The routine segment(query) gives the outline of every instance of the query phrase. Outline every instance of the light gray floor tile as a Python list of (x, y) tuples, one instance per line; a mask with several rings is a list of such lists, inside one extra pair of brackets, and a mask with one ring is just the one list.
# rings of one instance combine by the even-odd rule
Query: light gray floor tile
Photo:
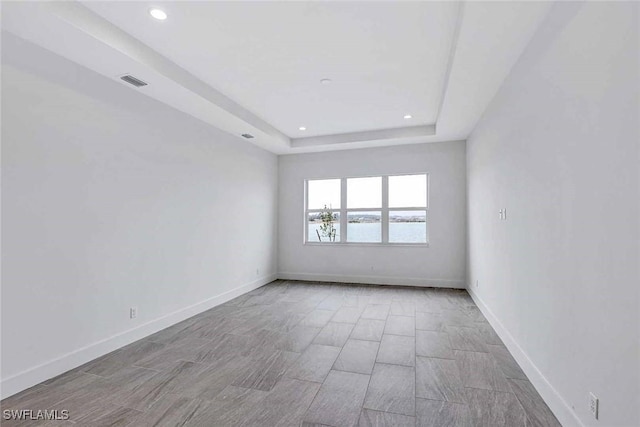
[(107, 377), (124, 367), (132, 365), (139, 360), (149, 356), (155, 352), (160, 351), (165, 347), (163, 344), (142, 340), (131, 344), (94, 361), (84, 366), (82, 370), (87, 373), (100, 376)]
[(331, 321), (333, 322), (352, 323), (356, 323), (360, 317), (361, 313), (362, 313), (363, 309), (356, 307), (342, 307), (336, 311), (336, 314), (332, 317)]
[(455, 360), (418, 357), (416, 359), (416, 396), (422, 398), (461, 403), (465, 403), (463, 389), (463, 385), (459, 369)]
[(66, 395), (66, 399), (49, 408), (49, 409), (68, 410), (70, 415), (70, 420), (74, 421), (91, 413), (109, 408), (112, 404), (116, 404), (117, 397), (130, 393), (133, 390), (145, 384), (159, 372), (139, 367), (126, 367), (113, 374), (107, 379), (95, 377), (95, 381), (75, 389), (75, 393), (70, 395), (65, 393), (64, 389), (57, 391), (53, 388), (53, 392), (57, 394)]
[(71, 373), (65, 378), (59, 377), (54, 381), (54, 385), (45, 386), (43, 385), (36, 386), (2, 401), (3, 409), (33, 409), (31, 408), (46, 409), (52, 407), (52, 405), (65, 399), (77, 397), (81, 395), (85, 389), (108, 383), (108, 379), (106, 379), (82, 372)]
[(158, 373), (134, 388), (126, 392), (118, 393), (113, 403), (126, 407), (139, 410), (144, 412), (150, 408), (156, 400), (168, 393), (179, 393), (192, 384), (205, 367), (202, 365), (191, 362), (181, 361), (175, 363), (173, 368)]
[(560, 427), (561, 425), (530, 382), (527, 380), (510, 379), (509, 381), (513, 392), (516, 396), (523, 408), (528, 418), (528, 422), (527, 426), (538, 427)]
[(336, 427), (334, 426), (330, 426), (325, 424), (306, 422), (305, 420), (301, 425), (301, 427)]
[(321, 330), (321, 328), (310, 327), (306, 326), (297, 326), (290, 331), (282, 334), (276, 343), (276, 347), (283, 350), (300, 353), (306, 349), (311, 343)]
[(443, 332), (429, 331), (424, 331), (418, 330), (416, 333), (416, 355), (420, 356), (450, 359), (454, 359), (454, 356), (448, 334)]
[[(263, 401), (269, 392), (233, 386), (227, 386), (214, 400), (209, 401), (209, 405), (196, 413), (187, 425), (200, 427), (209, 426), (240, 426), (248, 424), (256, 409), (261, 407)], [(158, 423), (159, 426), (172, 424)]]
[(416, 330), (443, 331), (444, 325), (441, 313), (421, 312), (416, 312)]
[(264, 391), (270, 391), (289, 367), (297, 358), (300, 354), (283, 351), (276, 351), (269, 354), (265, 354), (265, 357), (258, 359), (233, 381), (231, 385), (247, 388), (253, 388)]
[(376, 361), (382, 363), (410, 366), (415, 366), (415, 337), (410, 337), (384, 334), (382, 338)]
[[(106, 393), (99, 393), (96, 388), (92, 388), (90, 392), (70, 395), (66, 399), (44, 409), (62, 411), (68, 411), (70, 422), (75, 423), (78, 419), (82, 419), (92, 413), (99, 411), (105, 411), (112, 407), (117, 405), (112, 404), (112, 393), (116, 392), (117, 389), (109, 388)], [(32, 425), (28, 423), (11, 423), (7, 425)], [(39, 404), (38, 406), (26, 408), (28, 409), (43, 408)], [(4, 404), (2, 409), (8, 409)], [(5, 426), (4, 420), (0, 425)]]
[(34, 402), (49, 394), (50, 387), (47, 386), (41, 383), (37, 385), (6, 398), (2, 402), (2, 409), (8, 409), (12, 410), (27, 409), (34, 406)]
[(467, 305), (460, 309), (467, 315), (476, 322), (486, 322), (486, 320), (483, 315), (479, 308), (472, 303), (471, 305)]
[(357, 340), (349, 339), (345, 344), (339, 356), (335, 362), (333, 369), (342, 371), (346, 371), (371, 375), (376, 358), (379, 346), (379, 342), (371, 341)]
[[(266, 427), (271, 426), (316, 426), (387, 425), (470, 426), (521, 426), (525, 419), (529, 426), (559, 425), (505, 348), (493, 330), (464, 290), (347, 285), (310, 282), (276, 281), (1, 401), (3, 409), (69, 409), (72, 419), (65, 423), (37, 423), (41, 427), (123, 425), (135, 426), (170, 425)], [(411, 395), (417, 391), (416, 420), (411, 411)], [(8, 427), (34, 425), (26, 421), (6, 423)], [(466, 404), (419, 398), (463, 400)], [(324, 329), (320, 340), (332, 345), (313, 344)], [(463, 399), (459, 399), (460, 383), (472, 388), (463, 388)], [(363, 408), (365, 397), (372, 408)]]
[(419, 313), (440, 313), (443, 309), (442, 305), (437, 301), (431, 293), (425, 293), (416, 304), (416, 316), (418, 312)]
[(209, 344), (197, 348), (188, 356), (187, 360), (206, 365), (210, 365), (216, 363), (221, 360), (229, 360), (246, 353), (251, 349), (251, 337), (231, 334), (224, 334), (219, 340), (213, 341)]
[(410, 336), (415, 336), (415, 317), (408, 316), (390, 315), (387, 319), (385, 328), (384, 333), (388, 334)]
[(76, 367), (76, 369), (69, 371), (45, 381), (40, 384), (45, 385), (51, 387), (59, 387), (63, 388), (67, 387), (71, 387), (75, 388), (84, 386), (88, 382), (92, 381), (93, 377), (80, 369)]
[[(229, 321), (229, 329), (228, 334), (239, 335), (253, 335), (265, 328), (269, 328), (274, 319), (270, 314), (263, 313), (263, 315), (258, 317), (257, 315), (243, 316), (234, 318)], [(259, 321), (255, 321), (258, 319), (259, 317)]]
[(451, 346), (454, 350), (458, 350), (482, 352), (489, 352), (483, 340), (478, 329), (471, 327), (446, 326), (444, 331), (448, 333), (450, 338)]
[(463, 381), (464, 386), (474, 388), (507, 392), (512, 392), (507, 380), (499, 369), (492, 355), (488, 353), (461, 351), (455, 350), (455, 355)]
[(330, 295), (318, 304), (317, 308), (323, 310), (329, 310), (333, 311), (337, 310), (342, 306), (343, 302), (343, 297), (336, 295)]
[(363, 294), (370, 291), (365, 289), (361, 295), (354, 295), (346, 297), (344, 301), (343, 307), (359, 307), (363, 311), (366, 305), (370, 303), (370, 295)]
[(145, 415), (144, 413), (136, 410), (115, 405), (108, 404), (88, 414), (74, 420), (77, 425), (86, 426), (139, 426)]
[(275, 330), (281, 332), (289, 332), (296, 328), (305, 316), (306, 314), (288, 313), (281, 316), (277, 316), (265, 329), (270, 329)]
[(325, 380), (304, 417), (304, 422), (311, 424), (323, 424), (333, 426), (353, 426), (357, 424), (369, 382), (370, 377), (366, 375), (347, 372), (335, 371), (331, 371)]
[(303, 318), (300, 323), (301, 326), (324, 327), (330, 320), (334, 315), (336, 311), (325, 310), (321, 310), (317, 309), (312, 311)]
[(193, 338), (191, 331), (198, 319), (191, 318), (174, 325), (173, 325), (147, 337), (144, 341), (149, 341), (164, 344), (172, 344), (177, 343), (184, 339)]
[(390, 310), (390, 303), (391, 305), (393, 295), (390, 291), (385, 288), (377, 288), (369, 298), (369, 304), (376, 305), (388, 305)]
[[(191, 338), (195, 338), (213, 340), (230, 331), (237, 327), (237, 321), (235, 320), (215, 316), (202, 319), (201, 321), (196, 322), (186, 331), (180, 333), (181, 339), (186, 334), (190, 335)], [(179, 343), (182, 344), (184, 341), (180, 339)]]
[(390, 315), (407, 316), (415, 316), (416, 307), (415, 309), (415, 303), (411, 302), (401, 301), (393, 301), (391, 304), (391, 310)]
[(361, 315), (361, 319), (369, 319), (386, 320), (390, 310), (390, 305), (384, 304), (370, 304), (365, 307), (365, 309)]
[(442, 310), (441, 314), (442, 318), (444, 324), (448, 326), (458, 326), (473, 327), (475, 326), (474, 319), (461, 310)]
[(391, 365), (376, 363), (372, 374), (363, 407), (384, 412), (389, 412), (411, 416), (415, 416), (415, 369), (410, 367)]
[(526, 376), (510, 353), (507, 348), (502, 345), (487, 345), (488, 350), (493, 356), (498, 366), (505, 376), (506, 378), (523, 379), (527, 380)]
[(527, 423), (525, 412), (514, 394), (497, 391), (468, 388), (464, 390), (466, 399), (474, 426), (509, 427), (525, 427)]
[(480, 323), (476, 322), (474, 325), (479, 331), (481, 338), (485, 344), (496, 345), (500, 345), (504, 346), (502, 341), (492, 327), (487, 323)]
[(414, 427), (416, 422), (415, 417), (408, 416), (386, 412), (376, 411), (368, 409), (363, 409), (359, 419), (358, 427)]
[(221, 360), (207, 367), (198, 373), (197, 377), (193, 379), (189, 386), (179, 391), (179, 395), (193, 399), (213, 400), (226, 388), (241, 377), (246, 377), (248, 371), (256, 367), (256, 362), (251, 358), (240, 356), (226, 360)]
[[(441, 401), (420, 399), (416, 399), (416, 426), (423, 427), (470, 427), (474, 426), (468, 406), (464, 404), (454, 403)], [(476, 425), (479, 427), (486, 427), (483, 425)]]
[(314, 344), (342, 347), (346, 342), (354, 327), (354, 324), (329, 322), (318, 334), (313, 341)]
[[(147, 411), (144, 415), (136, 418), (135, 427), (148, 427), (162, 425), (173, 425), (175, 426), (187, 424), (202, 411), (207, 409), (210, 404), (206, 401), (187, 398), (179, 395), (167, 394), (156, 401)], [(107, 426), (112, 424), (103, 424)]]
[(323, 382), (340, 353), (341, 349), (337, 347), (311, 344), (293, 364), (286, 373), (287, 377), (295, 378), (300, 380), (316, 382)]
[(306, 412), (316, 395), (321, 385), (316, 383), (287, 378), (283, 378), (265, 397), (261, 402), (252, 412), (246, 425), (258, 427), (267, 426), (299, 426), (302, 422)]
[(165, 370), (173, 366), (175, 362), (182, 360), (187, 361), (195, 361), (199, 352), (206, 346), (208, 347), (212, 345), (212, 341), (202, 340), (198, 340), (199, 345), (167, 345), (162, 349), (151, 354), (135, 362), (133, 366), (138, 366), (156, 370)]
[(260, 357), (268, 350), (276, 350), (281, 342), (281, 340), (285, 334), (276, 331), (263, 329), (258, 329), (246, 337), (250, 340), (246, 343), (244, 353), (242, 354), (250, 357)]
[(385, 320), (364, 319), (360, 319), (355, 326), (351, 334), (351, 338), (361, 340), (379, 341), (382, 339), (383, 333), (385, 326)]

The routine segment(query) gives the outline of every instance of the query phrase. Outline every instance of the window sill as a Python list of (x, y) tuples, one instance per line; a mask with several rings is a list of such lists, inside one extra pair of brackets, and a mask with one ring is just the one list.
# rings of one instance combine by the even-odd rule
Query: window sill
[(425, 248), (429, 248), (429, 243), (369, 243), (361, 242), (363, 243), (351, 242), (327, 242), (323, 243), (317, 242), (306, 242), (302, 244), (305, 246), (319, 246), (342, 247), (404, 247)]

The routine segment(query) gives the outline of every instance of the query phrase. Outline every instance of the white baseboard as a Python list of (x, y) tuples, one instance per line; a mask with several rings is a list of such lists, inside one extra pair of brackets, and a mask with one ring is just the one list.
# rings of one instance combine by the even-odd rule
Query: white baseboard
[(110, 337), (75, 350), (62, 356), (4, 379), (0, 383), (0, 395), (3, 399), (58, 375), (75, 368), (108, 353), (198, 314), (219, 305), (277, 279), (276, 274), (272, 274), (220, 294), (195, 304), (191, 305)]
[(541, 372), (492, 311), (476, 293), (469, 287), (466, 289), (476, 304), (508, 349), (535, 388), (562, 425), (566, 427), (573, 426), (583, 427), (584, 425), (570, 406)]
[(465, 289), (465, 280), (436, 279), (415, 278), (405, 277), (367, 276), (351, 275), (337, 275), (308, 273), (286, 272), (278, 272), (278, 278), (284, 280), (296, 280), (326, 282), (350, 283), (367, 284), (409, 286)]

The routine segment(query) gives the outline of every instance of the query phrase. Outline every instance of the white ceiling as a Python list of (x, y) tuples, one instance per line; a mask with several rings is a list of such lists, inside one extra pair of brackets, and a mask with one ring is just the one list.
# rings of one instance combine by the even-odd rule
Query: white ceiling
[[(168, 2), (161, 4), (170, 17), (164, 23), (149, 18), (147, 2), (86, 2), (86, 6), (245, 107), (290, 137), (316, 136), (435, 123), (440, 102), (459, 5), (453, 2), (381, 2), (364, 4), (355, 2)], [(322, 78), (332, 79), (331, 85), (320, 84)], [(410, 113), (414, 118), (409, 122), (402, 117)], [(307, 126), (305, 133), (299, 130), (299, 126)]]
[[(466, 138), (548, 11), (549, 3), (449, 2), (141, 2), (115, 2), (3, 3), (2, 28), (114, 79), (128, 72), (151, 84), (139, 91), (235, 135), (248, 132), (256, 136), (251, 142), (277, 153), (315, 151), (433, 141), (457, 140)], [(153, 6), (160, 6), (169, 16), (165, 22), (154, 21), (147, 12)], [(333, 80), (329, 86), (319, 83), (323, 77)], [(414, 117), (409, 120), (402, 118), (406, 113)]]

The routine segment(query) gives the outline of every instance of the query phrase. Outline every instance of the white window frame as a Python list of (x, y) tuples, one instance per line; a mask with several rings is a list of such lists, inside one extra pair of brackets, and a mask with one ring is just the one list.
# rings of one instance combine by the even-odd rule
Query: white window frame
[[(430, 176), (429, 172), (411, 172), (407, 173), (399, 173), (342, 177), (323, 177), (304, 179), (304, 192), (303, 245), (322, 246), (396, 246), (429, 247), (429, 210)], [(341, 183), (340, 209), (330, 209), (335, 213), (339, 213), (340, 235), (340, 242), (320, 242), (310, 241), (308, 221), (309, 214), (323, 211), (323, 209), (308, 209), (308, 185), (309, 181), (339, 179)], [(399, 207), (389, 208), (389, 177), (409, 175), (426, 175), (426, 207)], [(409, 242), (389, 242), (389, 213), (394, 211), (414, 211), (425, 212), (426, 242), (413, 243)], [(372, 178), (375, 177), (382, 177), (382, 208), (347, 208), (347, 179), (356, 178)], [(347, 242), (347, 223), (348, 212), (370, 212), (373, 211), (381, 211), (381, 242)]]

